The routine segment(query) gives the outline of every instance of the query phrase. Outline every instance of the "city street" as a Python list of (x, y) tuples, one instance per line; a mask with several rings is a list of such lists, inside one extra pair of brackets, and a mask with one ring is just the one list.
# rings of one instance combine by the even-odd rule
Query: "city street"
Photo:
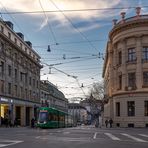
[(32, 129), (28, 127), (8, 128), (0, 128), (0, 147), (21, 148), (40, 148), (44, 147), (57, 148), (100, 148), (98, 147), (105, 148), (147, 148), (148, 146), (148, 129), (144, 128), (97, 128), (86, 126), (80, 126), (78, 127), (71, 128), (53, 129)]

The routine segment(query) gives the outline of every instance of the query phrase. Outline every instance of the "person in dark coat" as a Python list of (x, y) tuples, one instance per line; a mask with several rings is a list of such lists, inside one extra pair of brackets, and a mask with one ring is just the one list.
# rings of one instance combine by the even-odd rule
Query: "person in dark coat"
[(111, 119), (109, 120), (110, 128), (112, 128), (113, 120)]
[(107, 129), (108, 126), (108, 120), (106, 118), (105, 123)]
[(31, 120), (31, 127), (34, 128), (35, 124), (35, 119), (33, 117)]

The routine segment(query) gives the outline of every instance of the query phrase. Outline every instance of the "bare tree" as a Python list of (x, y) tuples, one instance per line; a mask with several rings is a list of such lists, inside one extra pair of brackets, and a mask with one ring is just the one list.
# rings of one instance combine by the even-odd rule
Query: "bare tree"
[(98, 83), (94, 83), (92, 86), (92, 88), (91, 88), (89, 93), (92, 94), (93, 97), (98, 100), (102, 100), (104, 96), (104, 83), (102, 82), (96, 82)]

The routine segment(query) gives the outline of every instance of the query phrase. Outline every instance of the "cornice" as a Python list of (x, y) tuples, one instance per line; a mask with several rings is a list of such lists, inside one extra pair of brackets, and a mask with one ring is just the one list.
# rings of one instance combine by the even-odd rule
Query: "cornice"
[(138, 20), (128, 21), (130, 22), (125, 22), (121, 24), (117, 24), (111, 31), (109, 35), (110, 39), (113, 39), (114, 37), (115, 36), (121, 32), (123, 32), (130, 29), (141, 27), (147, 27), (148, 25), (148, 19), (136, 19)]

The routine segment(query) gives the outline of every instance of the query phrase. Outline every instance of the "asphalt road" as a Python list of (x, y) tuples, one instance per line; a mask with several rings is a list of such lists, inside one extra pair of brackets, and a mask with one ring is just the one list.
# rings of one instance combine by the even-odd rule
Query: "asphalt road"
[(68, 128), (56, 129), (32, 129), (28, 127), (10, 128), (0, 128), (0, 147), (21, 148), (47, 148), (45, 147), (52, 148), (148, 148), (148, 128), (124, 128), (126, 129), (120, 128), (97, 128), (85, 126), (81, 126), (81, 127)]

